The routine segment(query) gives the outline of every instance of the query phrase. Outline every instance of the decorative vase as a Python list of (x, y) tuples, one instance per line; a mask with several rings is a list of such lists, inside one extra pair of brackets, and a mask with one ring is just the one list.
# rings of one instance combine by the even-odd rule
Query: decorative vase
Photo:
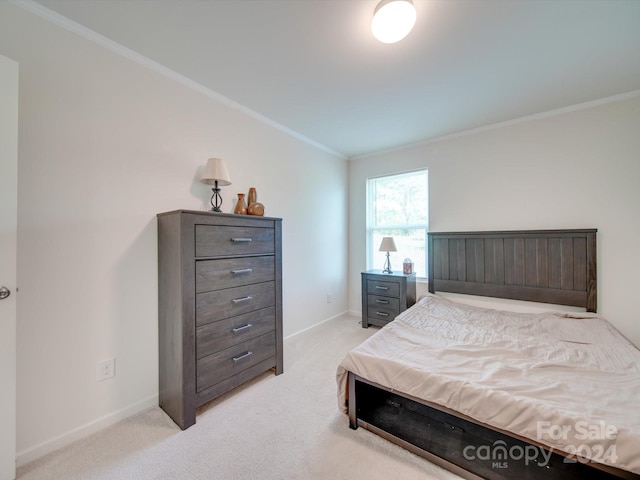
[(262, 203), (257, 202), (257, 192), (255, 188), (251, 187), (248, 193), (248, 209), (247, 213), (250, 215), (259, 216), (264, 216), (264, 207)]
[(247, 203), (249, 206), (253, 203), (257, 202), (257, 192), (255, 188), (253, 187), (252, 186), (249, 190), (247, 199)]
[(248, 208), (244, 198), (246, 194), (242, 193), (238, 193), (238, 198), (234, 211), (235, 214), (239, 214), (246, 215), (248, 211)]
[(258, 202), (254, 202), (249, 205), (248, 210), (248, 214), (250, 215), (259, 216), (263, 216), (264, 214), (264, 205)]

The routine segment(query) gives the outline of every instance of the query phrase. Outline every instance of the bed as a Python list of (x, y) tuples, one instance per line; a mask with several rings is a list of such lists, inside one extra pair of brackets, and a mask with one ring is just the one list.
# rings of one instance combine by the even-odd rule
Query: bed
[[(362, 426), (468, 479), (552, 478), (563, 479), (602, 478), (640, 478), (640, 351), (597, 313), (596, 229), (500, 232), (429, 233), (429, 294), (347, 355), (337, 371), (339, 407), (348, 415), (351, 428)], [(456, 303), (438, 293), (443, 291), (576, 306), (587, 311), (530, 314), (499, 311)]]

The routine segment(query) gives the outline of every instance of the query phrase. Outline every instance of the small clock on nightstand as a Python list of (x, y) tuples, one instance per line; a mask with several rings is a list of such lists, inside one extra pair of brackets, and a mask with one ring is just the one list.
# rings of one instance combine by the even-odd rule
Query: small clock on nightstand
[(380, 270), (370, 270), (362, 273), (362, 327), (367, 329), (369, 325), (383, 326), (390, 322), (398, 315), (414, 304), (416, 300), (416, 273), (406, 274), (400, 272), (384, 273)]

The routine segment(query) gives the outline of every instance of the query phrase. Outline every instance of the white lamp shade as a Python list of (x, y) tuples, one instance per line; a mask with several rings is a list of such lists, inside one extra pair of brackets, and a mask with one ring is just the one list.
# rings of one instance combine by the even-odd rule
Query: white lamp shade
[(396, 252), (397, 250), (393, 237), (383, 237), (381, 244), (380, 243), (379, 251), (390, 252)]
[(398, 42), (409, 34), (416, 22), (416, 11), (414, 6), (412, 0), (382, 0), (375, 9), (372, 24), (372, 32), (375, 38), (384, 43), (390, 44)]
[(226, 165), (222, 159), (216, 158), (209, 158), (201, 176), (201, 182), (207, 184), (213, 184), (217, 181), (219, 186), (226, 186), (231, 185), (230, 177)]

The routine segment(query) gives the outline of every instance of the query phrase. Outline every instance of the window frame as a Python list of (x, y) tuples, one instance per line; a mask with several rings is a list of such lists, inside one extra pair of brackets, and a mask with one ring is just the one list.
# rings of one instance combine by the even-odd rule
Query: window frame
[[(373, 268), (374, 262), (374, 255), (377, 253), (376, 246), (372, 244), (375, 231), (379, 231), (399, 229), (408, 230), (424, 230), (424, 235), (425, 269), (424, 276), (416, 276), (417, 280), (426, 282), (428, 278), (428, 266), (429, 262), (428, 253), (429, 209), (429, 168), (421, 168), (419, 169), (375, 176), (366, 178), (366, 197), (365, 201), (366, 219), (365, 231), (366, 241), (366, 269), (369, 270)], [(425, 173), (426, 177), (427, 216), (426, 223), (412, 224), (405, 224), (378, 226), (374, 226), (374, 213), (373, 202), (375, 193), (372, 190), (372, 182), (381, 179), (413, 175)], [(398, 265), (393, 268), (398, 272)]]

